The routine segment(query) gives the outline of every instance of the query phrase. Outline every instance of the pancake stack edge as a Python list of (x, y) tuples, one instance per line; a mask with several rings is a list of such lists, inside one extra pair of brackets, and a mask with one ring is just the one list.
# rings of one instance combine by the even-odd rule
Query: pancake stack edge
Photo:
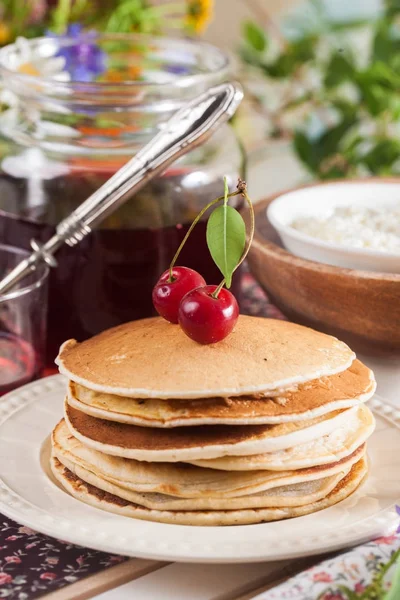
[(188, 340), (178, 328), (158, 319), (149, 319), (120, 326), (80, 344), (70, 341), (63, 345), (57, 360), (60, 369), (69, 379), (64, 418), (53, 430), (51, 467), (54, 475), (67, 491), (80, 500), (107, 511), (136, 518), (171, 523), (197, 525), (227, 525), (257, 523), (304, 515), (326, 508), (346, 498), (355, 491), (367, 474), (366, 443), (374, 428), (374, 418), (365, 403), (376, 391), (373, 373), (358, 360), (347, 346), (334, 338), (297, 325), (273, 320), (240, 317), (237, 329), (225, 342), (205, 347)]

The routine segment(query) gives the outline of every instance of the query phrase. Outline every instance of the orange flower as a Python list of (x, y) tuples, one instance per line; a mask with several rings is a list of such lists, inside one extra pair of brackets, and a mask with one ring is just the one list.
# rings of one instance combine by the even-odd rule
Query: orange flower
[(0, 46), (5, 44), (9, 41), (11, 37), (11, 33), (9, 28), (4, 22), (0, 21)]
[(131, 81), (137, 80), (140, 78), (141, 72), (141, 68), (138, 66), (131, 66), (129, 67), (128, 68), (128, 73)]
[(108, 82), (114, 83), (118, 83), (122, 81), (123, 79), (123, 75), (121, 71), (114, 69), (110, 70), (103, 76), (102, 80)]
[(115, 69), (111, 69), (104, 74), (102, 81), (113, 83), (119, 83), (125, 81), (135, 81), (140, 78), (141, 70), (140, 66), (130, 66), (121, 70)]
[(123, 133), (133, 133), (137, 131), (137, 127), (133, 126), (122, 125), (119, 127), (104, 127), (88, 126), (82, 125), (77, 128), (83, 135), (88, 136), (97, 136), (116, 137)]
[(213, 0), (188, 0), (186, 20), (186, 25), (193, 31), (197, 33), (203, 32), (206, 28), (213, 15)]

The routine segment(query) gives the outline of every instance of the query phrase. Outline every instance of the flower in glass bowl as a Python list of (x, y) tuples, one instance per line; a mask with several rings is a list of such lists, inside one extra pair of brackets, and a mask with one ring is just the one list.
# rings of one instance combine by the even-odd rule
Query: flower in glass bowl
[[(23, 37), (18, 37), (15, 43), (17, 52), (18, 60), (17, 70), (21, 73), (37, 77), (50, 78), (60, 81), (67, 81), (70, 79), (67, 72), (64, 69), (65, 61), (62, 57), (55, 55), (44, 55), (36, 50), (34, 45), (30, 41)], [(51, 54), (51, 46), (49, 41), (49, 54)]]
[[(69, 75), (64, 69), (65, 61), (63, 57), (54, 55), (53, 42), (49, 41), (49, 47), (46, 52), (39, 52), (31, 41), (23, 37), (18, 37), (15, 42), (17, 63), (15, 67), (16, 71), (29, 76), (44, 78), (50, 78), (59, 81), (69, 81)], [(16, 107), (20, 104), (17, 97), (11, 90), (0, 88), (0, 112), (2, 119), (7, 118), (8, 120), (16, 118)]]
[[(64, 60), (64, 69), (68, 74), (71, 81), (88, 82), (92, 81), (105, 72), (107, 55), (99, 46), (96, 42), (97, 33), (94, 31), (83, 31), (80, 24), (74, 24), (69, 26), (66, 34), (69, 38), (76, 38), (76, 43), (65, 45), (61, 44), (57, 52), (56, 56)], [(56, 37), (61, 39), (65, 36), (58, 36), (49, 32), (49, 37)]]

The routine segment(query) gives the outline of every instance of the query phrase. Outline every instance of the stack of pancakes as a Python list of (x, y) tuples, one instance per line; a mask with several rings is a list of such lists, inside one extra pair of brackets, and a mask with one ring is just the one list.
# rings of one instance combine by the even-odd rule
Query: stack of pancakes
[(170, 523), (198, 525), (224, 525), (256, 523), (303, 515), (328, 507), (349, 496), (367, 475), (366, 441), (374, 429), (374, 418), (365, 403), (375, 392), (374, 375), (345, 344), (330, 336), (287, 322), (241, 316), (234, 332), (222, 342), (204, 347), (189, 339), (179, 328), (159, 318), (137, 321), (114, 328), (80, 344), (72, 339), (63, 345), (57, 360), (60, 371), (69, 378), (64, 418), (54, 429), (52, 437), (52, 471), (59, 482), (76, 498), (105, 510), (137, 518)]

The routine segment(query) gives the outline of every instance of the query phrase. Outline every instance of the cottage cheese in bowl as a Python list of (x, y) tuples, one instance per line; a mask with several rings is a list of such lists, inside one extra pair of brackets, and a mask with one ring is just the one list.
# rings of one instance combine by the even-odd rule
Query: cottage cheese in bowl
[(340, 206), (333, 209), (330, 214), (324, 217), (298, 217), (292, 221), (291, 227), (312, 237), (346, 247), (355, 248), (367, 248), (382, 252), (386, 252), (400, 254), (400, 201), (392, 208), (369, 208), (361, 206)]
[(343, 181), (300, 188), (281, 195), (271, 202), (267, 210), (268, 219), (278, 232), (285, 247), (294, 255), (317, 262), (335, 266), (366, 271), (373, 271), (391, 273), (400, 273), (400, 181), (375, 180)]

